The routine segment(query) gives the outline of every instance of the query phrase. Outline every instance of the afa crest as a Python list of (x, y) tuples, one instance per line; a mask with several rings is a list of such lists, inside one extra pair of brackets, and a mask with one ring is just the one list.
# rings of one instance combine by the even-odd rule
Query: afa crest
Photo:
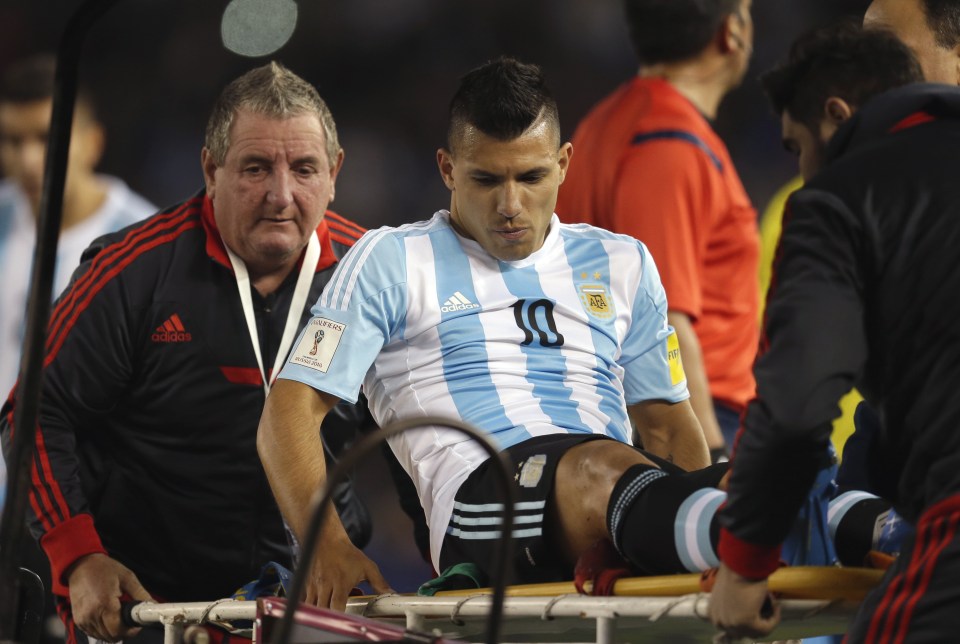
[(581, 301), (588, 312), (595, 317), (601, 319), (611, 318), (614, 314), (613, 305), (604, 285), (602, 284), (581, 284), (579, 288)]

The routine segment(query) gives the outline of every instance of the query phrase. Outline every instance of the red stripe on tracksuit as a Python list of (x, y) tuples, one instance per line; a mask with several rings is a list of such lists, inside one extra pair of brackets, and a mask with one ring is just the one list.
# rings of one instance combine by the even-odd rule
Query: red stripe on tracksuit
[(229, 382), (236, 384), (258, 386), (262, 386), (263, 382), (263, 378), (259, 368), (247, 367), (229, 367), (221, 366), (220, 369), (222, 373)]
[(366, 231), (366, 229), (350, 221), (343, 218), (337, 214), (327, 210), (325, 217), (328, 227), (357, 239), (359, 239)]
[[(956, 535), (960, 516), (960, 495), (947, 499), (927, 509), (918, 522), (917, 534), (907, 569), (891, 580), (883, 597), (874, 611), (866, 637), (865, 642), (878, 644), (903, 642), (916, 606), (927, 590), (939, 556)], [(943, 515), (953, 512), (949, 517)]]
[[(46, 491), (39, 478), (36, 465), (36, 453), (30, 465), (31, 471), (31, 490), (29, 491), (28, 498), (32, 509), (43, 525), (45, 531), (52, 529), (53, 525), (41, 509), (44, 504), (44, 499), (38, 497), (38, 490), (46, 499), (47, 507), (53, 507), (46, 495)], [(12, 407), (7, 416), (7, 420), (11, 429), (10, 440), (13, 441), (14, 433), (14, 413)], [(11, 399), (13, 396), (13, 392), (11, 392)], [(37, 434), (39, 437), (39, 430)]]
[[(31, 489), (29, 493), (29, 502), (34, 513), (39, 519), (43, 525), (45, 532), (54, 528), (45, 517), (45, 514), (43, 513), (36, 497), (34, 489)], [(36, 475), (36, 470), (35, 466), (31, 466), (31, 472), (32, 482), (34, 486), (39, 486), (39, 480)]]
[(350, 237), (342, 235), (330, 229), (330, 238), (335, 241), (344, 245), (352, 247), (356, 242), (357, 238)]
[(142, 245), (137, 246), (134, 251), (122, 259), (104, 273), (97, 283), (89, 289), (83, 300), (78, 303), (69, 311), (70, 316), (57, 339), (48, 350), (48, 354), (44, 362), (44, 366), (48, 366), (55, 358), (66, 339), (68, 333), (75, 323), (77, 318), (89, 305), (92, 300), (108, 282), (141, 255), (147, 251), (171, 241), (187, 230), (200, 227), (200, 220), (182, 222), (179, 227)]
[(67, 297), (58, 303), (51, 317), (51, 323), (47, 339), (48, 351), (54, 340), (61, 332), (62, 324), (67, 318), (67, 313), (79, 299), (85, 296), (89, 288), (97, 284), (106, 265), (119, 256), (133, 248), (143, 239), (167, 227), (174, 226), (200, 207), (200, 201), (191, 201), (174, 211), (158, 217), (148, 224), (130, 231), (122, 241), (104, 249), (94, 259), (89, 270), (83, 275), (71, 289)]
[[(70, 516), (67, 503), (53, 475), (43, 436), (38, 425), (36, 433), (36, 442), (37, 458), (33, 465), (32, 476), (37, 483), (44, 481), (51, 481), (49, 488), (56, 502), (55, 507), (47, 498), (45, 485), (38, 488), (43, 492), (42, 497), (47, 500), (43, 507), (57, 509), (60, 516), (60, 521), (64, 520)], [(41, 479), (38, 470), (38, 461), (43, 475)], [(51, 518), (56, 523), (55, 518), (51, 514)]]
[(325, 216), (325, 220), (331, 239), (344, 245), (352, 247), (367, 230), (352, 222), (344, 219), (335, 213), (328, 211)]
[[(77, 318), (89, 305), (92, 300), (113, 277), (143, 253), (176, 237), (183, 232), (201, 225), (199, 220), (183, 222), (197, 208), (185, 207), (159, 218), (144, 227), (133, 230), (119, 243), (105, 249), (97, 255), (88, 271), (77, 282), (54, 312), (55, 316), (47, 342), (47, 355), (44, 360), (44, 367), (48, 366), (55, 358)], [(52, 468), (39, 425), (36, 432), (36, 459), (32, 468), (33, 489), (31, 493), (32, 508), (46, 530), (52, 529), (58, 516), (63, 520), (71, 516), (59, 485), (52, 473)], [(172, 231), (141, 245), (143, 239), (175, 226)], [(199, 202), (187, 202), (194, 206), (199, 207)], [(48, 488), (53, 496), (52, 500), (47, 492)], [(116, 258), (121, 258), (118, 263), (113, 263)]]
[[(905, 639), (906, 633), (916, 605), (926, 592), (935, 568), (934, 564), (941, 553), (955, 536), (960, 515), (955, 515), (946, 521), (945, 530), (939, 541), (926, 558), (929, 563), (924, 568), (920, 582), (910, 599), (906, 602), (901, 620), (900, 627), (893, 641), (902, 643)], [(946, 519), (942, 518), (937, 520), (938, 527), (944, 523)]]

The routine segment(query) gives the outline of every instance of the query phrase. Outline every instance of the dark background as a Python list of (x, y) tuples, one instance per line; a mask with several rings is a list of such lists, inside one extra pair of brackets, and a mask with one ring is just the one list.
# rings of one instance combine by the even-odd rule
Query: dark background
[[(437, 174), (433, 152), (443, 144), (446, 106), (461, 74), (496, 55), (507, 54), (542, 65), (557, 99), (565, 138), (593, 103), (637, 71), (618, 0), (298, 0), (299, 20), (291, 40), (273, 56), (316, 85), (334, 112), (346, 157), (333, 209), (368, 227), (416, 221), (450, 205), (448, 194)], [(228, 0), (122, 0), (97, 25), (88, 38), (81, 62), (81, 79), (93, 88), (110, 141), (100, 170), (119, 176), (160, 207), (179, 201), (202, 187), (199, 156), (207, 113), (224, 83), (270, 58), (245, 58), (225, 50), (220, 39), (221, 17)], [(725, 140), (752, 200), (760, 211), (777, 188), (796, 172), (795, 160), (780, 149), (779, 124), (769, 110), (755, 78), (784, 55), (793, 39), (806, 29), (863, 11), (869, 0), (754, 0), (755, 42), (753, 61), (745, 82), (723, 104), (715, 126)], [(429, 573), (412, 550), (408, 521), (392, 511), (392, 497), (377, 493), (385, 483), (378, 462), (360, 472), (362, 490), (378, 516), (375, 539), (369, 550), (398, 590), (409, 590)], [(79, 0), (0, 0), (0, 68), (24, 54), (54, 49)]]

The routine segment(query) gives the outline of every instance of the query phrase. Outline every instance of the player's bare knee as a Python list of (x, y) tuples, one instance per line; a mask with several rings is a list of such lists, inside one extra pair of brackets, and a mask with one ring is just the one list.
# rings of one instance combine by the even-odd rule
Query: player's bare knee
[(596, 440), (583, 443), (569, 450), (560, 460), (557, 471), (557, 486), (565, 491), (575, 492), (580, 490), (592, 496), (603, 496), (604, 503), (616, 483), (628, 468), (638, 464), (659, 467), (637, 450), (628, 445), (614, 441)]
[(575, 555), (598, 539), (607, 537), (606, 525), (607, 509), (612, 491), (625, 472), (635, 464), (658, 467), (641, 453), (627, 445), (613, 441), (595, 440), (580, 444), (565, 453), (558, 463), (551, 505), (553, 514), (571, 554)]

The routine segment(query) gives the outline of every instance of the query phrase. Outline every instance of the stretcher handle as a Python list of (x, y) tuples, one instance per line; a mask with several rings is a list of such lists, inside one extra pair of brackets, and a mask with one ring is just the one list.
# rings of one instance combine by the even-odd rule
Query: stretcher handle
[(143, 600), (132, 600), (130, 601), (121, 601), (120, 618), (123, 625), (129, 628), (135, 628), (143, 626), (134, 618), (133, 611), (135, 607), (143, 603)]

